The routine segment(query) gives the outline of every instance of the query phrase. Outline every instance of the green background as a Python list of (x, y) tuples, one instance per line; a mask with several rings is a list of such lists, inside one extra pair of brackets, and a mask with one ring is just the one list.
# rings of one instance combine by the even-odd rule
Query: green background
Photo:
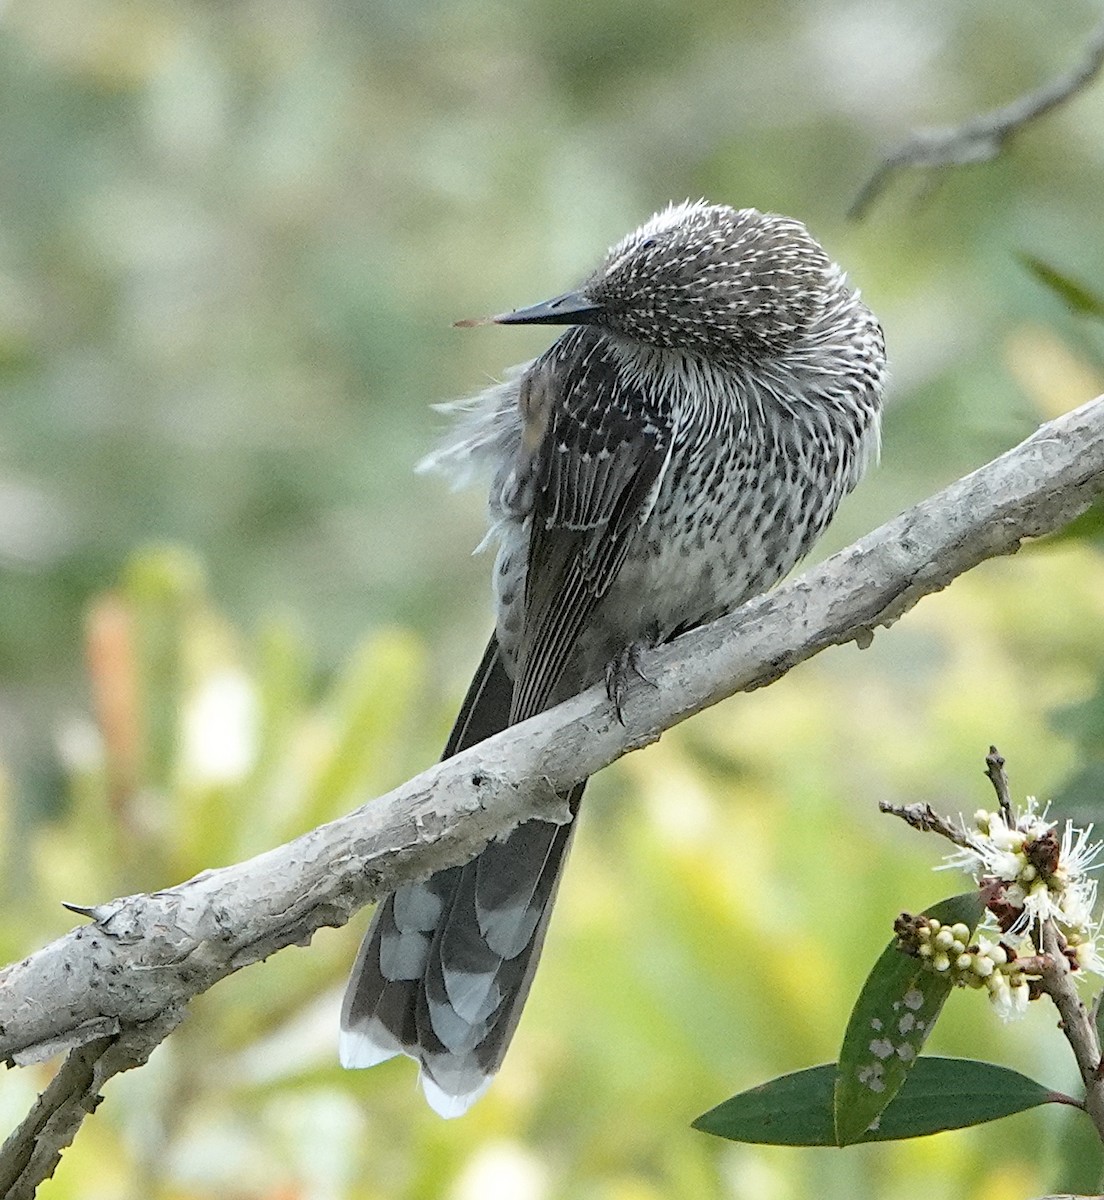
[[(929, 3), (393, 0), (7, 0), (0, 18), (0, 962), (19, 957), (71, 926), (59, 900), (92, 903), (257, 853), (402, 781), (435, 758), (489, 627), (488, 558), (468, 555), (482, 535), (482, 499), (410, 472), (442, 426), (429, 404), (475, 390), (548, 342), (542, 330), (452, 329), (452, 321), (537, 301), (575, 283), (619, 237), (670, 200), (701, 197), (798, 215), (843, 264), (885, 326), (893, 375), (881, 459), (816, 552), (826, 554), (1024, 438), (1044, 419), (1104, 391), (1102, 323), (1073, 313), (1021, 263), (1030, 254), (1098, 292), (1104, 291), (1104, 87), (1026, 130), (998, 161), (932, 179), (903, 177), (861, 224), (843, 215), (881, 153), (917, 125), (952, 123), (1033, 87), (1077, 59), (1093, 6)], [(737, 1090), (835, 1056), (851, 1003), (898, 913), (961, 889), (961, 880), (929, 873), (942, 848), (875, 813), (879, 799), (970, 812), (992, 800), (981, 771), (991, 741), (1007, 755), (1013, 786), (1091, 816), (1104, 785), (1104, 560), (1090, 530), (983, 566), (860, 650), (837, 648), (767, 689), (723, 704), (607, 773), (592, 787), (532, 998), (501, 1077), (467, 1119), (444, 1124), (426, 1109), (406, 1061), (351, 1075), (334, 1065), (340, 989), (366, 918), (239, 974), (196, 1002), (188, 1021), (143, 1070), (115, 1080), (42, 1196), (607, 1200), (674, 1198), (1008, 1200), (1063, 1189), (1095, 1190), (1100, 1149), (1069, 1141), (1077, 1114), (1034, 1112), (974, 1131), (838, 1152), (731, 1146), (688, 1129), (689, 1120)], [(1075, 1086), (1070, 1056), (1041, 1004), (1016, 1026), (999, 1026), (977, 995), (954, 995), (929, 1049), (1003, 1061), (1060, 1088)], [(18, 1122), (52, 1067), (0, 1075), (0, 1135)]]

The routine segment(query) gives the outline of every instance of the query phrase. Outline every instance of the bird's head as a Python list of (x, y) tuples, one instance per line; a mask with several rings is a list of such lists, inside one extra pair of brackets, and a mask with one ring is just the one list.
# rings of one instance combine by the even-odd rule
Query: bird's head
[(669, 206), (611, 249), (602, 265), (578, 289), (544, 303), (493, 318), (497, 324), (592, 324), (632, 341), (656, 347), (737, 358), (782, 349), (812, 326), (843, 285), (840, 272), (799, 221), (750, 209), (738, 210), (702, 201)]

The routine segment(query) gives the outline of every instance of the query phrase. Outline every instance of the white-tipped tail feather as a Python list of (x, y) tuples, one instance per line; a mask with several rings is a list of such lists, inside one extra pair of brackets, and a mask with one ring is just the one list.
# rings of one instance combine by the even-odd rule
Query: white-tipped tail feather
[(339, 1061), (345, 1069), (359, 1069), (372, 1067), (404, 1052), (400, 1044), (379, 1021), (372, 1021), (370, 1030), (354, 1030), (342, 1028), (339, 1034)]
[(420, 1075), (420, 1080), (427, 1102), (441, 1117), (449, 1119), (464, 1115), (471, 1105), (483, 1095), (493, 1080), (493, 1076), (485, 1076), (475, 1088), (459, 1095), (452, 1095), (445, 1091), (423, 1070)]
[[(339, 1058), (342, 1066), (347, 1069), (371, 1068), (402, 1053), (417, 1060), (417, 1056), (406, 1052), (379, 1020), (372, 1020), (367, 1030), (342, 1029), (339, 1036)], [(453, 1118), (463, 1115), (473, 1103), (483, 1095), (493, 1080), (493, 1075), (481, 1074), (470, 1065), (458, 1072), (454, 1085), (462, 1090), (450, 1092), (436, 1082), (423, 1066), (419, 1078), (426, 1100), (434, 1111), (444, 1118)]]

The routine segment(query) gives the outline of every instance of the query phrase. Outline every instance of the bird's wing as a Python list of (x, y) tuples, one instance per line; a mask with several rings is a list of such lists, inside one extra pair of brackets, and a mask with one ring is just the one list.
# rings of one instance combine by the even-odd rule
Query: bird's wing
[(668, 458), (673, 435), (667, 397), (649, 394), (618, 359), (606, 338), (592, 329), (579, 326), (563, 336), (531, 369), (522, 383), (523, 442), (518, 485), (531, 516), (525, 599), (525, 615), (511, 715), (512, 722), (531, 716), (546, 706), (584, 627), (621, 568), (632, 539), (651, 510)]

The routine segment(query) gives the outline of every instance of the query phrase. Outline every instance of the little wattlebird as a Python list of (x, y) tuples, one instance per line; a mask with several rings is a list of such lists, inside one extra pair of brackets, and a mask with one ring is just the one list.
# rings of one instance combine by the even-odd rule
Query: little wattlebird
[[(461, 406), (454, 437), (426, 462), (463, 477), (479, 467), (491, 473), (490, 518), (499, 549), (493, 576), (497, 624), (446, 748), (446, 758), (604, 678), (618, 713), (641, 646), (658, 644), (720, 616), (771, 586), (808, 552), (877, 450), (885, 363), (882, 329), (823, 249), (796, 219), (689, 201), (666, 209), (620, 242), (581, 287), (547, 302), (488, 319), (496, 323), (569, 326), (544, 354)], [(367, 1067), (403, 1052), (418, 1061), (427, 1100), (443, 1116), (460, 1115), (482, 1094), (501, 1064), (532, 980), (574, 825), (531, 820), (485, 848), (472, 862), (400, 888), (380, 903), (353, 970), (342, 1011), (340, 1055), (346, 1067)], [(566, 798), (576, 814), (584, 784)]]

